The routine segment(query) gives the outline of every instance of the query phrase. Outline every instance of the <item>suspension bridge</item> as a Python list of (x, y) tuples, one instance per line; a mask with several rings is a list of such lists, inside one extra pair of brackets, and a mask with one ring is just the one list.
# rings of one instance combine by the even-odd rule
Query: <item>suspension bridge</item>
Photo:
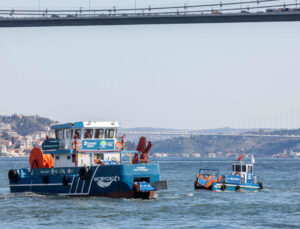
[(114, 6), (110, 8), (85, 8), (81, 7), (77, 9), (21, 9), (17, 8), (7, 9), (0, 9), (0, 27), (28, 27), (51, 26), (75, 26), (98, 25), (122, 25), (145, 24), (175, 24), (198, 23), (225, 23), (248, 22), (265, 22), (288, 21), (300, 21), (300, 9), (297, 0), (289, 0), (285, 1), (279, 0), (262, 0), (230, 1), (222, 2), (223, 1), (207, 4), (196, 4), (192, 5), (186, 4), (174, 6), (152, 6), (125, 8), (119, 8)]
[(156, 135), (163, 136), (161, 135), (176, 136), (220, 136), (239, 137), (262, 137), (279, 138), (298, 139), (300, 139), (300, 135), (285, 135), (271, 134), (265, 133), (267, 134), (244, 133), (199, 133), (191, 131), (158, 131), (154, 132), (132, 131), (121, 131), (120, 133), (122, 134), (134, 136), (151, 135)]

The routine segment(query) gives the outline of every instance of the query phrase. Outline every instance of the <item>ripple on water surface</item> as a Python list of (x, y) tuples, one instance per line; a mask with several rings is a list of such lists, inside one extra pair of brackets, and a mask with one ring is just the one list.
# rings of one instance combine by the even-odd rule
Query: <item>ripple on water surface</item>
[(201, 167), (219, 168), (225, 171), (231, 169), (231, 160), (226, 160), (170, 161), (160, 162), (161, 178), (168, 180), (169, 189), (158, 193), (155, 200), (115, 199), (94, 197), (88, 198), (79, 198), (39, 195), (30, 193), (10, 194), (8, 186), (7, 172), (10, 167), (22, 167), (27, 166), (27, 160), (0, 159), (0, 228), (126, 228), (140, 227), (147, 228), (245, 228), (299, 228), (300, 216), (300, 178), (299, 174), (300, 160), (257, 160), (255, 172), (260, 175), (264, 185), (264, 190), (259, 192), (226, 192), (222, 193), (192, 189), (196, 172)]

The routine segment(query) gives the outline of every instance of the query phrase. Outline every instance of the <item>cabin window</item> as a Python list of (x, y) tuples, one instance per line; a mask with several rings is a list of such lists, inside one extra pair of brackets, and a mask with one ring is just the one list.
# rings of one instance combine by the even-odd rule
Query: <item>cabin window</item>
[(236, 170), (234, 171), (238, 172), (241, 172), (241, 165), (235, 165)]
[(70, 160), (72, 158), (69, 156), (67, 156), (67, 159)]
[(232, 165), (232, 171), (235, 171), (235, 165)]
[(104, 158), (104, 157), (103, 153), (98, 153), (100, 154), (94, 154), (94, 161), (96, 159), (103, 160)]
[(81, 129), (76, 129), (75, 131), (75, 135), (77, 139), (81, 139), (82, 131)]
[(75, 163), (75, 154), (72, 154), (72, 162)]
[(64, 130), (55, 130), (55, 135), (56, 139), (63, 139), (64, 134), (63, 131)]
[(242, 172), (246, 172), (246, 165), (242, 165)]
[(55, 156), (55, 159), (58, 160), (59, 158), (59, 156)]
[(248, 172), (251, 173), (252, 173), (252, 166), (248, 166)]
[(64, 131), (62, 130), (58, 130), (57, 135), (57, 139), (64, 139)]
[(115, 130), (114, 129), (110, 129), (109, 132), (109, 138), (114, 138), (115, 134), (114, 136)]
[(105, 138), (114, 138), (114, 129), (106, 129), (105, 132)]
[(96, 129), (95, 133), (95, 137), (96, 139), (103, 138), (104, 138), (104, 129)]
[(66, 130), (66, 137), (67, 139), (71, 139), (72, 137), (72, 131), (73, 130), (70, 129)]
[(84, 138), (87, 139), (91, 139), (93, 136), (93, 129), (84, 129)]
[(58, 135), (59, 130), (55, 130), (55, 138), (58, 139), (59, 139), (59, 133)]

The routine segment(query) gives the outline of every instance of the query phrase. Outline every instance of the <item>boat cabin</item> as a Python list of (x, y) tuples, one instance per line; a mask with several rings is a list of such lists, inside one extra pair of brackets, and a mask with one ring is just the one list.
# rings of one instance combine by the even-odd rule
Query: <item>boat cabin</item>
[(253, 175), (253, 164), (245, 164), (241, 162), (240, 163), (232, 164), (232, 175), (237, 175), (241, 176), (242, 183), (247, 183), (251, 181), (252, 181)]
[(120, 162), (120, 151), (124, 149), (124, 143), (123, 139), (117, 139), (117, 131), (120, 126), (118, 122), (76, 122), (72, 123), (58, 124), (51, 127), (55, 134), (55, 138), (45, 140), (42, 145), (43, 152), (46, 154), (52, 154), (54, 161), (54, 167), (73, 167), (90, 166), (99, 163), (107, 163), (116, 164)]
[(203, 177), (203, 178), (214, 177), (219, 177), (219, 170), (217, 169), (208, 169), (204, 168), (206, 169), (199, 169), (199, 173), (197, 173)]

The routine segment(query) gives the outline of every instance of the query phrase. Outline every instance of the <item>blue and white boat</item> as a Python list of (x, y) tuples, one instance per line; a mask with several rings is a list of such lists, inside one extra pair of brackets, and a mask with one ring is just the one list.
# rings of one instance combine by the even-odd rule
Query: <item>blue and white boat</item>
[(259, 190), (263, 189), (263, 186), (259, 179), (259, 176), (255, 176), (253, 172), (254, 163), (247, 164), (242, 161), (232, 164), (232, 172), (229, 174), (220, 174), (218, 169), (200, 169), (196, 176), (196, 179), (194, 185), (195, 189), (205, 189), (215, 191), (242, 191), (240, 190), (251, 191)]
[(160, 181), (160, 176), (159, 165), (156, 163), (149, 163), (148, 154), (152, 144), (151, 142), (146, 142), (146, 137), (141, 137), (136, 151), (129, 151), (125, 150), (125, 143), (124, 136), (117, 139), (118, 122), (75, 122), (73, 123), (58, 124), (51, 127), (55, 132), (55, 138), (51, 139), (47, 137), (42, 144), (42, 149), (38, 148), (32, 149), (29, 159), (30, 163), (30, 168), (13, 169), (9, 170), (8, 174), (11, 193), (30, 192), (41, 194), (55, 194), (69, 196), (103, 196), (121, 198), (154, 198), (156, 190), (167, 189), (167, 181)]

